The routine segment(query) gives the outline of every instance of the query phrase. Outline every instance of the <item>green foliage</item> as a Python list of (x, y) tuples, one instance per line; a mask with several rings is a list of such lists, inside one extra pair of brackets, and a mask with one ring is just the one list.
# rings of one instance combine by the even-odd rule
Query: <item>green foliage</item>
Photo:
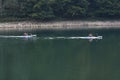
[(54, 15), (52, 9), (50, 5), (50, 2), (48, 0), (47, 2), (44, 0), (39, 1), (37, 4), (36, 3), (33, 7), (33, 11), (35, 12), (31, 13), (31, 17), (37, 19), (43, 20), (50, 19), (54, 18)]
[(2, 0), (1, 4), (0, 5), (0, 15), (6, 17), (13, 17), (24, 18), (28, 18), (40, 20), (48, 20), (61, 18), (72, 19), (79, 19), (84, 18), (91, 17), (114, 18), (120, 18), (120, 0)]
[(91, 12), (92, 16), (97, 17), (104, 17), (102, 18), (107, 17), (109, 18), (118, 17), (119, 19), (120, 15), (120, 9), (119, 11), (120, 7), (120, 1), (118, 0), (92, 0), (92, 2), (90, 6), (88, 7), (90, 7), (89, 12), (90, 14)]
[(78, 6), (72, 6), (70, 7), (69, 7), (66, 13), (66, 17), (67, 16), (71, 18), (79, 18), (83, 16), (85, 12), (85, 9)]

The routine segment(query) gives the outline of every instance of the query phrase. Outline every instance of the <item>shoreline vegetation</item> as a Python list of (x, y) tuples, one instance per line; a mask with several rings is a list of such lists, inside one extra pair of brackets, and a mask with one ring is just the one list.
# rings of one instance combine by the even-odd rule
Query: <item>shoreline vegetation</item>
[(23, 21), (17, 22), (18, 21), (14, 22), (4, 22), (0, 23), (0, 31), (20, 31), (31, 30), (29, 31), (36, 30), (65, 30), (80, 29), (119, 29), (120, 27), (120, 21), (59, 21), (43, 22), (27, 21)]
[[(120, 28), (120, 0), (46, 0), (48, 1), (44, 0), (0, 0), (0, 31), (15, 31), (34, 30), (46, 30), (50, 29), (55, 30), (61, 30), (80, 29), (103, 29), (116, 28)], [(62, 21), (59, 21), (60, 20)], [(8, 22), (9, 21), (11, 22)], [(45, 22), (46, 21), (48, 22)]]

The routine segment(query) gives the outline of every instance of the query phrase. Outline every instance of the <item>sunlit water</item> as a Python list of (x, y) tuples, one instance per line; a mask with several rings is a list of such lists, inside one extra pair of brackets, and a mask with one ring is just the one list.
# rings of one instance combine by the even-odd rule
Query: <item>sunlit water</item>
[[(72, 31), (39, 31), (33, 32), (33, 34), (37, 34), (39, 36), (35, 39), (7, 38), (0, 38), (0, 80), (120, 80), (120, 34), (119, 30), (74, 30)], [(95, 40), (91, 42), (87, 40), (77, 39), (64, 39), (64, 38), (69, 37), (87, 36), (89, 33), (93, 33), (95, 35), (99, 35), (103, 36), (103, 40)], [(1, 33), (3, 36), (3, 34), (8, 35), (14, 35), (14, 33)], [(56, 37), (65, 37), (61, 39), (58, 39), (54, 38)], [(47, 37), (51, 37), (56, 39), (48, 39), (50, 38), (45, 39)], [(20, 35), (23, 33), (16, 33), (16, 35)]]

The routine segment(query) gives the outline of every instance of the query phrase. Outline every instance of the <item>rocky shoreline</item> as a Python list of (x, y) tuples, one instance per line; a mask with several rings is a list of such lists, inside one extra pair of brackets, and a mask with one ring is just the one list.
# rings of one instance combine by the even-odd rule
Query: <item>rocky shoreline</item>
[(48, 30), (52, 29), (53, 30), (65, 30), (69, 29), (67, 30), (72, 29), (112, 29), (110, 28), (117, 29), (115, 28), (119, 29), (120, 27), (120, 21), (66, 21), (50, 22), (43, 22), (27, 21), (24, 21), (20, 22), (6, 22), (0, 23), (0, 31), (16, 31), (31, 30)]

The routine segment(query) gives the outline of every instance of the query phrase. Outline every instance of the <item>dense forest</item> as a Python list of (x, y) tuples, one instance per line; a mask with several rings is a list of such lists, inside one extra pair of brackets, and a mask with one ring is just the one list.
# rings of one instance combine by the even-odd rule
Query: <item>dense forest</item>
[(0, 17), (3, 18), (11, 17), (16, 18), (27, 18), (39, 20), (45, 20), (68, 19), (74, 19), (97, 18), (111, 18), (109, 19), (116, 18), (120, 18), (120, 0), (0, 0)]

